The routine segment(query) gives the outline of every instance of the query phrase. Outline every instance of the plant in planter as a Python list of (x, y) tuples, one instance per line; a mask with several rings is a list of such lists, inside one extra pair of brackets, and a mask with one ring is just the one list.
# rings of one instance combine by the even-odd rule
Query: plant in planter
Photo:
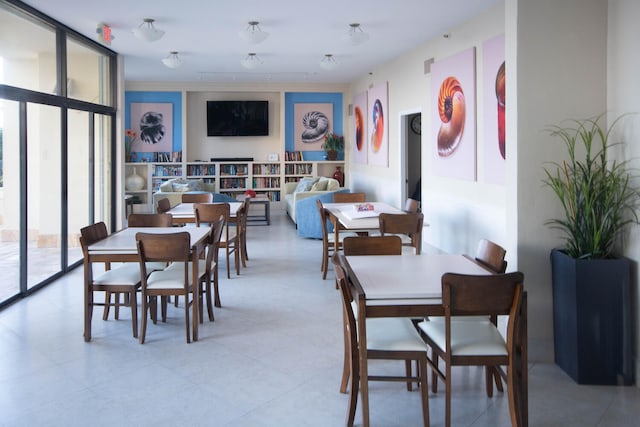
[(551, 254), (554, 307), (554, 336), (555, 362), (577, 382), (583, 384), (630, 384), (632, 380), (631, 352), (632, 346), (630, 300), (631, 266), (629, 260), (615, 255), (616, 244), (629, 225), (639, 222), (636, 211), (640, 194), (632, 184), (633, 177), (628, 162), (608, 160), (608, 151), (616, 144), (609, 141), (612, 129), (624, 116), (617, 118), (609, 128), (603, 128), (599, 122), (605, 118), (601, 116), (583, 120), (571, 120), (567, 126), (556, 125), (549, 128), (550, 134), (564, 142), (569, 159), (561, 162), (553, 162), (544, 169), (546, 177), (543, 182), (553, 190), (563, 207), (564, 217), (546, 221), (551, 228), (560, 230), (564, 235), (564, 249), (554, 249)]
[(344, 151), (344, 137), (331, 132), (325, 135), (324, 140), (322, 147), (326, 153), (328, 160), (336, 160), (338, 156), (338, 152)]

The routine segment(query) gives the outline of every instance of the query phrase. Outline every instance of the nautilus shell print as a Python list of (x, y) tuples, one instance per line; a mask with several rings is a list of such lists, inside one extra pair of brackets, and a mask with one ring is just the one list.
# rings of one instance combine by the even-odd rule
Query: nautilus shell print
[(373, 129), (371, 137), (371, 149), (375, 154), (379, 151), (382, 145), (384, 132), (384, 116), (382, 104), (380, 100), (376, 99), (373, 106), (372, 113), (372, 119)]
[(364, 123), (365, 125), (363, 113), (360, 107), (356, 106), (354, 110), (355, 122), (355, 132), (356, 148), (358, 151), (362, 151), (364, 144)]
[(466, 112), (465, 97), (460, 82), (454, 77), (450, 76), (443, 81), (440, 87), (438, 98), (438, 111), (441, 123), (437, 138), (438, 154), (441, 157), (447, 157), (453, 154), (458, 147), (462, 138), (463, 134), (466, 116)]
[(497, 102), (498, 116), (498, 145), (500, 153), (503, 159), (506, 159), (505, 134), (505, 116), (506, 94), (505, 62), (502, 63), (496, 75), (495, 87)]
[(329, 132), (329, 120), (325, 114), (319, 111), (309, 111), (303, 116), (302, 121), (304, 128), (301, 137), (303, 143), (312, 143), (320, 140)]

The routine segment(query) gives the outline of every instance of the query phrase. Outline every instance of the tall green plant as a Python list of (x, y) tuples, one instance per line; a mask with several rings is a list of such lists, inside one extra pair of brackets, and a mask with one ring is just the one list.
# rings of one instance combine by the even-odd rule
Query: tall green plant
[[(560, 201), (564, 210), (564, 218), (547, 220), (546, 224), (552, 228), (561, 230), (565, 235), (565, 251), (570, 257), (582, 259), (612, 258), (616, 240), (628, 225), (639, 222), (636, 210), (640, 193), (632, 184), (633, 177), (628, 166), (628, 161), (612, 161), (607, 159), (608, 149), (623, 142), (609, 143), (611, 131), (623, 116), (618, 117), (607, 130), (598, 123), (604, 119), (604, 115), (582, 120), (570, 120), (568, 126), (553, 125), (547, 128), (551, 135), (559, 138), (565, 144), (569, 157), (569, 161), (551, 162), (549, 168), (543, 168), (547, 178), (542, 181), (552, 189)], [(584, 158), (576, 152), (580, 145), (585, 149)]]

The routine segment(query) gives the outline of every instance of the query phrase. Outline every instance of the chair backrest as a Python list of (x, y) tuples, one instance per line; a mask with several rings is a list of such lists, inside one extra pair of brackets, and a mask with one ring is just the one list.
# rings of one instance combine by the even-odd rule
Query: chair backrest
[(336, 277), (336, 283), (340, 291), (343, 309), (343, 315), (344, 315), (349, 335), (349, 342), (353, 343), (357, 343), (357, 328), (355, 315), (352, 303), (353, 301), (353, 294), (348, 277), (346, 275), (341, 259), (342, 254), (335, 254), (331, 257)]
[(343, 249), (344, 255), (402, 255), (402, 241), (399, 236), (391, 235), (385, 236), (353, 236), (345, 237), (343, 241)]
[(157, 201), (157, 213), (161, 214), (166, 212), (170, 210), (171, 206), (170, 202), (168, 198), (163, 198)]
[(499, 245), (491, 241), (485, 239), (481, 239), (476, 250), (475, 260), (496, 273), (503, 273), (506, 271), (507, 263), (504, 259), (507, 251)]
[(318, 210), (320, 218), (322, 233), (322, 238), (324, 243), (327, 244), (328, 242), (328, 231), (327, 220), (328, 216), (321, 200), (320, 199), (316, 199), (316, 203)]
[(229, 221), (230, 215), (230, 207), (229, 203), (194, 203), (193, 207), (195, 216), (196, 225), (199, 226), (203, 223), (208, 224), (212, 224), (223, 215), (225, 223)]
[(185, 269), (188, 269), (188, 265), (190, 250), (190, 235), (188, 232), (166, 233), (149, 233), (139, 232), (135, 235), (141, 268), (141, 276), (145, 278), (147, 273), (146, 268), (146, 262), (185, 262)]
[(524, 276), (521, 272), (512, 272), (514, 273), (487, 275), (468, 275), (453, 273), (445, 273), (442, 277), (442, 299), (446, 321), (450, 321), (450, 316), (483, 316), (488, 315), (492, 317), (503, 315), (509, 315), (507, 327), (507, 346), (514, 346), (513, 339), (522, 301), (523, 284)]
[(213, 194), (209, 192), (205, 192), (201, 193), (183, 193), (181, 199), (183, 203), (211, 203), (213, 200)]
[(419, 212), (415, 212), (413, 213), (397, 214), (381, 213), (379, 216), (379, 224), (381, 235), (390, 234), (404, 234), (411, 237), (411, 245), (415, 248), (416, 254), (421, 254), (421, 236), (424, 218), (423, 214)]
[(405, 203), (405, 207), (403, 211), (412, 213), (419, 212), (419, 203), (416, 199), (408, 198)]
[(84, 254), (88, 246), (107, 237), (108, 233), (105, 222), (99, 222), (85, 227), (81, 228), (80, 233), (81, 231), (80, 242)]
[(356, 193), (334, 193), (333, 198), (334, 196), (334, 203), (362, 203), (366, 201), (366, 194), (363, 192), (358, 192)]
[(172, 227), (173, 219), (172, 215), (167, 213), (158, 213), (156, 214), (130, 214), (127, 219), (128, 227)]

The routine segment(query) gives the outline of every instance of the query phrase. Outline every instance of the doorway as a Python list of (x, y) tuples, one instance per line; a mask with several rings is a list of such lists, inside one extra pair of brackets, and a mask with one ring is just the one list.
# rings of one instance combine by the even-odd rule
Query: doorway
[(404, 202), (407, 198), (412, 198), (420, 202), (421, 200), (421, 161), (422, 157), (421, 148), (421, 112), (410, 112), (402, 115), (401, 123), (403, 124), (402, 129), (403, 165), (402, 169), (403, 183), (402, 193)]

